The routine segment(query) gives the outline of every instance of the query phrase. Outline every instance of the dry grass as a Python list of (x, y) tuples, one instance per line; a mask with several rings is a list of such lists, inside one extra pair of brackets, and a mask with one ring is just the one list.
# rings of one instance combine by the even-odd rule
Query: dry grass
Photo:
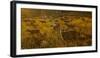
[(34, 9), (30, 9), (22, 8), (21, 11), (22, 14), (21, 15), (22, 20), (21, 29), (21, 48), (24, 49), (42, 48), (47, 48), (64, 47), (73, 47), (78, 46), (76, 47), (81, 46), (91, 46), (92, 42), (92, 16), (91, 12), (82, 12), (72, 11), (68, 11), (52, 10), (44, 10)]

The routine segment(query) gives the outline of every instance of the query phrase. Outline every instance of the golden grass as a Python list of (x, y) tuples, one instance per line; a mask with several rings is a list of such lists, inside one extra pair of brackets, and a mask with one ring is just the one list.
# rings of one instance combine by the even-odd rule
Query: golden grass
[(21, 48), (24, 49), (42, 48), (48, 48), (65, 47), (73, 47), (78, 46), (76, 47), (81, 46), (91, 46), (92, 44), (92, 13), (90, 12), (85, 12), (69, 11), (53, 10), (44, 10), (34, 9), (30, 9), (22, 8), (21, 11), (21, 20), (22, 18), (21, 23)]

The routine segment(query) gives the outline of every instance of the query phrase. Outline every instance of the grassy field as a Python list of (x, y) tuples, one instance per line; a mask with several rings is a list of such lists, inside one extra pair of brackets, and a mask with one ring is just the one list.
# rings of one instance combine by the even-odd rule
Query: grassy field
[(46, 10), (38, 9), (32, 9), (22, 8), (21, 11), (21, 48), (24, 49), (42, 48), (49, 48), (66, 47), (72, 47), (87, 46), (91, 46), (92, 44), (92, 13), (90, 12), (74, 11), (66, 11), (62, 10), (64, 11), (58, 10), (48, 10), (44, 9)]

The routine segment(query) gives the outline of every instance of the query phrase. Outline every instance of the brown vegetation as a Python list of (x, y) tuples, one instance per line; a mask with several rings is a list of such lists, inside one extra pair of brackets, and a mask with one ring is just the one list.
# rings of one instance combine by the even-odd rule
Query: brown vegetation
[(47, 48), (64, 47), (71, 47), (78, 46), (76, 47), (81, 46), (91, 46), (92, 42), (92, 13), (90, 12), (74, 11), (69, 11), (53, 10), (46, 10), (36, 9), (32, 9), (22, 8), (21, 11), (21, 17), (22, 21), (21, 28), (21, 48), (24, 49), (41, 48)]

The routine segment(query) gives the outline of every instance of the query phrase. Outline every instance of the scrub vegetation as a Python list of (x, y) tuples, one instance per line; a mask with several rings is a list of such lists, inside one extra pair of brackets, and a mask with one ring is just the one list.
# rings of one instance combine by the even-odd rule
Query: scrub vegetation
[(21, 11), (21, 48), (24, 49), (42, 48), (49, 48), (66, 47), (72, 47), (87, 46), (91, 46), (92, 44), (92, 13), (87, 11), (83, 12), (85, 11), (77, 11), (55, 10), (39, 9), (34, 9), (22, 8)]

